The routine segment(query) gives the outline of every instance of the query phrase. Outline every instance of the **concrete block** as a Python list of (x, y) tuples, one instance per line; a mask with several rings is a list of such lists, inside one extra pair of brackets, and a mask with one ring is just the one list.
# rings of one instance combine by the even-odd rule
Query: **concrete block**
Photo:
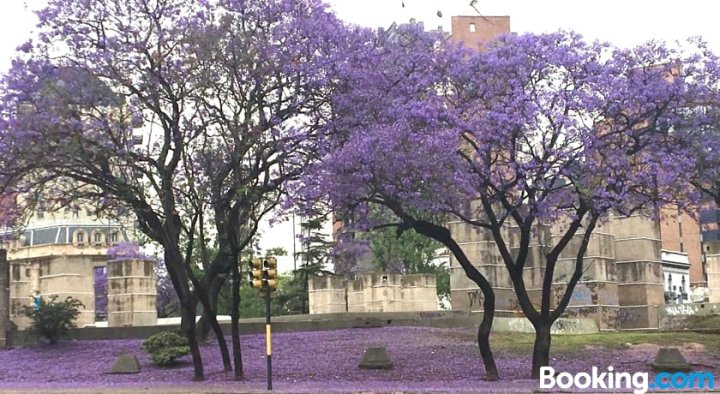
[(365, 350), (361, 361), (358, 367), (365, 369), (383, 369), (387, 370), (393, 368), (393, 364), (387, 351), (384, 347), (370, 347)]
[[(598, 326), (594, 319), (580, 318), (560, 318), (552, 325), (551, 334), (580, 334), (595, 333), (599, 332)], [(535, 331), (531, 323), (525, 317), (494, 317), (492, 330), (496, 332), (511, 332), (534, 333)]]
[(674, 372), (688, 372), (692, 370), (691, 366), (685, 359), (677, 348), (664, 347), (659, 349), (654, 362), (650, 364), (654, 370), (673, 373)]
[(140, 364), (137, 358), (133, 355), (120, 355), (116, 360), (113, 365), (111, 369), (110, 374), (132, 374), (139, 373), (141, 370)]

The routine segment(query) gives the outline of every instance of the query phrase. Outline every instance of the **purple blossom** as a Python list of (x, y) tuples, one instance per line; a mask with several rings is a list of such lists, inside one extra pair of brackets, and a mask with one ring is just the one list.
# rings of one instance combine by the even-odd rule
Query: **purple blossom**
[[(274, 389), (281, 392), (313, 391), (352, 391), (365, 390), (483, 392), (531, 391), (538, 389), (538, 381), (525, 378), (530, 359), (525, 350), (497, 352), (498, 366), (505, 379), (497, 382), (482, 381), (482, 367), (472, 329), (444, 329), (421, 327), (387, 327), (375, 329), (350, 329), (331, 331), (273, 333), (273, 365)], [(4, 367), (0, 380), (0, 388), (5, 390), (44, 389), (99, 389), (115, 387), (127, 390), (143, 387), (150, 387), (167, 390), (181, 386), (183, 390), (252, 391), (265, 389), (264, 334), (242, 335), (245, 346), (243, 354), (247, 380), (235, 383), (231, 373), (222, 373), (222, 365), (215, 344), (204, 344), (201, 349), (208, 366), (207, 382), (189, 383), (190, 363), (181, 359), (177, 368), (162, 368), (154, 366), (141, 348), (142, 340), (65, 341), (53, 346), (17, 348), (0, 352), (0, 362)], [(593, 348), (593, 358), (583, 358), (572, 352), (554, 352), (552, 365), (557, 371), (586, 372), (594, 365), (601, 367), (613, 366), (620, 371), (649, 371), (648, 362), (653, 359), (657, 346), (645, 345), (619, 349)], [(358, 366), (364, 350), (370, 346), (385, 346), (394, 363), (394, 369), (389, 371), (361, 370)], [(117, 355), (132, 354), (139, 358), (142, 370), (136, 375), (107, 375)], [(688, 348), (682, 351), (690, 362), (713, 365), (712, 356)], [(711, 368), (717, 374), (719, 368)]]
[(148, 259), (152, 259), (152, 257), (142, 252), (137, 244), (128, 242), (122, 242), (110, 247), (107, 251), (108, 258), (111, 260), (126, 260), (139, 259), (143, 260)]

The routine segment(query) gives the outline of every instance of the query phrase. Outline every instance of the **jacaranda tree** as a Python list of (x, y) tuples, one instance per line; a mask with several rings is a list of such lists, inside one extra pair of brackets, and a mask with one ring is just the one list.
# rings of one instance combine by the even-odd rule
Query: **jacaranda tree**
[[(450, 94), (446, 94), (447, 111), (462, 146), (455, 155), (463, 164), (465, 173), (460, 182), (472, 192), (467, 196), (474, 202), (453, 210), (453, 216), (491, 235), (511, 280), (520, 308), (536, 329), (532, 375), (538, 378), (540, 366), (548, 365), (552, 324), (564, 313), (576, 285), (583, 275), (585, 252), (597, 222), (612, 212), (618, 215), (644, 214), (655, 217), (664, 203), (681, 203), (686, 193), (686, 182), (677, 180), (690, 163), (687, 155), (670, 144), (673, 126), (681, 122), (688, 99), (687, 81), (692, 78), (692, 68), (679, 65), (692, 61), (658, 43), (651, 43), (629, 50), (614, 49), (605, 44), (588, 43), (572, 32), (555, 34), (510, 36), (499, 40), (487, 51), (468, 58), (451, 73)], [(523, 274), (534, 242), (543, 243), (541, 291), (539, 305), (533, 303)], [(577, 236), (579, 243), (570, 277), (562, 280), (556, 272), (559, 256)], [(553, 230), (543, 236), (542, 228)]]
[[(142, 231), (162, 246), (169, 275), (181, 301), (182, 328), (188, 338), (195, 367), (195, 379), (203, 379), (203, 371), (194, 325), (195, 308), (180, 243), (183, 221), (177, 206), (177, 174), (186, 145), (200, 133), (196, 113), (186, 107), (188, 94), (195, 89), (186, 76), (196, 71), (196, 67), (181, 49), (200, 17), (194, 13), (188, 1), (147, 1), (113, 2), (52, 0), (40, 13), (39, 35), (20, 49), (27, 52), (15, 61), (3, 82), (3, 171), (18, 191), (44, 194), (44, 198), (85, 201), (97, 206), (116, 204), (131, 208)], [(148, 142), (138, 149), (134, 146), (133, 127), (144, 122), (149, 131)]]
[[(207, 288), (211, 308), (205, 308), (203, 322), (210, 318), (216, 308), (218, 293), (228, 278), (232, 278), (233, 296), (239, 294), (239, 256), (257, 233), (258, 224), (278, 203), (288, 181), (298, 177), (307, 163), (315, 159), (314, 142), (323, 120), (330, 84), (334, 79), (334, 68), (343, 63), (344, 52), (351, 51), (345, 27), (318, 1), (283, 1), (262, 2), (230, 1), (223, 3), (224, 11), (213, 24), (204, 31), (193, 52), (202, 70), (199, 76), (204, 88), (196, 93), (196, 101), (207, 131), (196, 141), (197, 149), (190, 160), (199, 169), (193, 175), (198, 191), (191, 199), (199, 207), (205, 205), (217, 236), (218, 252), (205, 268), (203, 286)], [(236, 363), (241, 362), (240, 354), (235, 353)], [(232, 330), (238, 330), (235, 322)]]
[[(342, 70), (342, 84), (335, 90), (332, 100), (332, 117), (320, 149), (323, 161), (311, 166), (303, 180), (297, 184), (297, 192), (304, 201), (311, 203), (329, 202), (346, 226), (366, 230), (381, 227), (395, 227), (399, 233), (410, 229), (439, 241), (453, 253), (469, 278), (480, 287), (484, 295), (485, 312), (478, 334), (479, 345), (486, 370), (486, 379), (497, 380), (497, 370), (489, 344), (494, 308), (494, 293), (489, 282), (473, 265), (468, 257), (452, 237), (445, 224), (452, 207), (462, 205), (470, 192), (457, 180), (463, 168), (460, 161), (451, 159), (459, 147), (455, 130), (448, 127), (441, 114), (445, 99), (437, 92), (448, 82), (447, 74), (454, 64), (462, 60), (464, 53), (448, 46), (441, 35), (423, 32), (421, 25), (404, 25), (387, 31), (381, 31), (367, 38), (368, 42), (363, 51), (355, 51)], [(373, 204), (392, 211), (397, 221), (376, 220)]]
[[(336, 37), (343, 37), (343, 28), (320, 3), (309, 1), (210, 1), (176, 0), (85, 1), (51, 0), (41, 12), (37, 37), (25, 44), (2, 85), (1, 179), (5, 195), (23, 194), (60, 205), (88, 203), (109, 214), (118, 211), (134, 216), (142, 232), (163, 247), (163, 260), (181, 305), (182, 329), (188, 339), (194, 365), (195, 380), (204, 376), (195, 327), (196, 302), (203, 302), (220, 346), (226, 370), (231, 365), (222, 333), (213, 314), (214, 301), (207, 291), (237, 263), (236, 253), (250, 240), (262, 215), (272, 208), (286, 179), (295, 175), (311, 157), (312, 137), (308, 133), (318, 121), (314, 113), (321, 110), (323, 91), (332, 74), (327, 66), (343, 62), (328, 62)], [(195, 240), (206, 241), (202, 230), (206, 224), (215, 226), (223, 253), (201, 283), (190, 270)], [(242, 378), (239, 344), (236, 340), (236, 373)], [(26, 198), (28, 206), (36, 199)]]
[(692, 53), (692, 57), (695, 61), (691, 64), (693, 75), (688, 87), (692, 94), (686, 109), (685, 123), (676, 129), (677, 146), (687, 150), (689, 155), (693, 160), (693, 165), (686, 174), (693, 185), (701, 194), (697, 196), (703, 205), (708, 199), (714, 202), (715, 207), (720, 207), (720, 60), (717, 55), (710, 51), (704, 43), (700, 42)]
[[(491, 236), (511, 280), (520, 308), (536, 329), (532, 374), (537, 378), (541, 366), (548, 365), (552, 324), (562, 315), (583, 272), (585, 252), (596, 224), (612, 212), (619, 215), (643, 214), (656, 215), (661, 204), (682, 202), (688, 186), (678, 179), (691, 161), (683, 151), (672, 145), (674, 126), (682, 123), (693, 92), (687, 87), (696, 69), (688, 64), (696, 61), (655, 42), (625, 51), (585, 40), (573, 33), (562, 32), (553, 34), (509, 36), (499, 39), (482, 53), (463, 52), (447, 62), (428, 61), (416, 50), (385, 52), (382, 59), (369, 61), (374, 68), (356, 68), (359, 88), (342, 93), (337, 103), (339, 131), (328, 139), (324, 159), (305, 180), (306, 189), (362, 216), (367, 212), (367, 204), (381, 204), (391, 209), (405, 225), (444, 243), (451, 250), (464, 270), (484, 290), (486, 316), (493, 290), (485, 290), (481, 277), (440, 220), (457, 219)], [(553, 228), (553, 236), (544, 240), (540, 305), (532, 303), (524, 273), (532, 245), (544, 228)], [(560, 281), (555, 271), (559, 256), (575, 238), (578, 246), (570, 277)], [(394, 39), (409, 48), (401, 33)], [(438, 51), (424, 51), (429, 58)]]

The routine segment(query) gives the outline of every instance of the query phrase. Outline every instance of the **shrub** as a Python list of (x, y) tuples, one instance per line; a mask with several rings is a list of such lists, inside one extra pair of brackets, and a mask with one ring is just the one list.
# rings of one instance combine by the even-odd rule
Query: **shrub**
[(143, 348), (150, 356), (153, 363), (159, 366), (165, 366), (173, 364), (176, 360), (176, 358), (181, 357), (190, 353), (187, 338), (174, 331), (166, 331), (154, 335), (146, 339), (143, 343)]
[(57, 301), (58, 295), (49, 296), (48, 302), (41, 298), (38, 309), (34, 306), (24, 306), (22, 312), (26, 316), (32, 319), (31, 330), (37, 333), (48, 340), (52, 344), (56, 343), (61, 337), (66, 336), (70, 328), (76, 327), (74, 321), (80, 313), (79, 307), (85, 308), (83, 303), (77, 299), (69, 296), (62, 303)]

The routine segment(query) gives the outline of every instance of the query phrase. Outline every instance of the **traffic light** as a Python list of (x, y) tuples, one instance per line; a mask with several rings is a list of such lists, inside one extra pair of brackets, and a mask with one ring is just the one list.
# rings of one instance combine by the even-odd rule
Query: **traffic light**
[(264, 290), (266, 284), (272, 292), (277, 289), (278, 280), (277, 279), (277, 259), (274, 257), (269, 257), (265, 258), (253, 258), (249, 265), (249, 279), (251, 286), (259, 290)]
[(274, 257), (267, 257), (264, 261), (264, 267), (266, 276), (265, 277), (267, 284), (271, 291), (277, 290), (277, 259)]
[(257, 289), (261, 290), (263, 287), (263, 259), (255, 258), (250, 261), (249, 267), (249, 279), (251, 286)]

